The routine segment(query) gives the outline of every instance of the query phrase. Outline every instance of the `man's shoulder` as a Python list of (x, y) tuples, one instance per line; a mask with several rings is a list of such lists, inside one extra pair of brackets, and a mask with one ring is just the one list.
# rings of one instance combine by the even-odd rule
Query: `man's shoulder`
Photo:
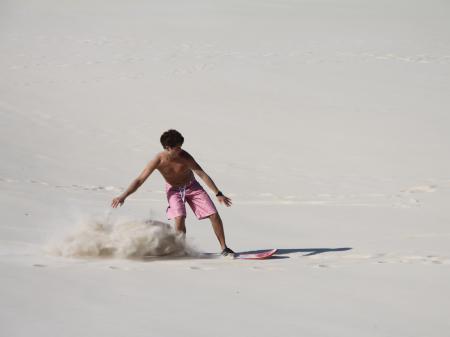
[(164, 159), (165, 153), (166, 152), (162, 151), (157, 153), (156, 154), (153, 158), (152, 160), (155, 161), (159, 162)]
[(190, 153), (183, 149), (181, 153), (179, 154), (185, 159), (190, 160), (194, 160), (193, 156)]

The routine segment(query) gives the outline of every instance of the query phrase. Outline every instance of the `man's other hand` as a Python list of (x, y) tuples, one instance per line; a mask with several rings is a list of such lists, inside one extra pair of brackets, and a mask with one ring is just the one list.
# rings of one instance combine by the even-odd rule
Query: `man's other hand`
[(118, 197), (117, 197), (112, 200), (111, 207), (115, 208), (119, 206), (119, 205), (122, 206), (125, 200), (125, 198), (121, 196), (120, 196)]
[(223, 195), (221, 196), (217, 196), (218, 201), (223, 204), (227, 206), (228, 207), (229, 207), (233, 204), (232, 203), (231, 199)]

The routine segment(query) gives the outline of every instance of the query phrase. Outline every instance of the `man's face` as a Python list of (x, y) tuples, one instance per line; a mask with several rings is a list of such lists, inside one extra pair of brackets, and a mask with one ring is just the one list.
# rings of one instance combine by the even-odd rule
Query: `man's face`
[(181, 151), (181, 145), (179, 145), (177, 146), (172, 147), (168, 146), (167, 145), (166, 149), (170, 155), (176, 155), (180, 153)]

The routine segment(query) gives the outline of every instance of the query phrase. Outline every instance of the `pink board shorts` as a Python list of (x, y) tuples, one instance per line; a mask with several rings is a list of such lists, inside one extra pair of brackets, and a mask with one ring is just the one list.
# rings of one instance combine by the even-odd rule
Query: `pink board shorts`
[(174, 187), (167, 183), (166, 184), (166, 192), (169, 205), (167, 209), (167, 216), (169, 220), (180, 216), (186, 217), (186, 210), (185, 203), (187, 202), (196, 216), (200, 220), (206, 218), (213, 214), (217, 213), (217, 209), (209, 196), (197, 180), (193, 179), (191, 182), (184, 186), (180, 187)]

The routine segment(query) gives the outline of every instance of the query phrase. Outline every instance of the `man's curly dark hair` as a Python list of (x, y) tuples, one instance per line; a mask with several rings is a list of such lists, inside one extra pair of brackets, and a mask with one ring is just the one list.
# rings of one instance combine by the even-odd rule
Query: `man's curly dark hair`
[(163, 148), (180, 146), (182, 145), (184, 141), (184, 137), (177, 130), (171, 129), (162, 134), (160, 139), (161, 145), (162, 143)]

